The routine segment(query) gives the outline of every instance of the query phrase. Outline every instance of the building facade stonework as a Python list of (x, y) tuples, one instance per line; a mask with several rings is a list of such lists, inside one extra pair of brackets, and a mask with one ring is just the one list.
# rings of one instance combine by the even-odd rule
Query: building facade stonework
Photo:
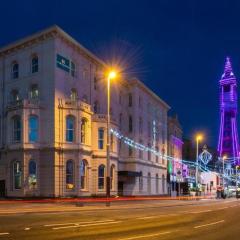
[[(0, 194), (12, 197), (31, 197), (35, 196), (48, 197), (77, 196), (100, 196), (106, 194), (106, 150), (107, 132), (106, 128), (107, 96), (107, 81), (103, 73), (109, 68), (105, 63), (86, 49), (57, 26), (53, 26), (0, 49), (0, 82), (1, 86), (0, 103)], [(168, 145), (167, 136), (167, 114), (169, 106), (137, 79), (124, 79), (120, 78), (111, 83), (111, 120), (110, 127), (133, 141), (149, 147), (162, 155), (167, 154)], [(152, 152), (136, 149), (111, 133), (110, 140), (110, 165), (111, 195), (167, 195), (167, 160)]]

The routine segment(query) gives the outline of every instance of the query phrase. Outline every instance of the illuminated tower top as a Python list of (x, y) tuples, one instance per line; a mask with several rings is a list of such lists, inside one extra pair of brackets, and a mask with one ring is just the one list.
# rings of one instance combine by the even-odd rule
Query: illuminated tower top
[(239, 148), (237, 128), (237, 81), (232, 69), (231, 63), (229, 57), (227, 57), (225, 64), (224, 72), (220, 80), (220, 106), (221, 122), (219, 135), (218, 148), (219, 153), (220, 157), (226, 156), (229, 159), (234, 159), (232, 160), (235, 164), (238, 160), (239, 152)]

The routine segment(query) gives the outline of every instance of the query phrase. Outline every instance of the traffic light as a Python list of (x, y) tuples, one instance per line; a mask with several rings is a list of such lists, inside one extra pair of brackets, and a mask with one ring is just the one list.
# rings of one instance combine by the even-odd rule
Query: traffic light
[(240, 170), (240, 165), (236, 165), (236, 170)]

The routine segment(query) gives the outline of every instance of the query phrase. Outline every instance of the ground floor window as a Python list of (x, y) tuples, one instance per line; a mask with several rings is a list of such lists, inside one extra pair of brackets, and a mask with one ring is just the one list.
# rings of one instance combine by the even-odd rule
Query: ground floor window
[(66, 188), (69, 189), (73, 189), (74, 187), (74, 165), (73, 160), (68, 160), (66, 163)]
[(105, 181), (104, 182), (105, 178), (105, 167), (104, 165), (100, 165), (98, 168), (98, 189), (104, 189)]
[(15, 161), (13, 164), (13, 177), (14, 189), (21, 189), (22, 182), (21, 178), (22, 178), (21, 174), (22, 176), (21, 163), (19, 161)]
[(80, 186), (82, 190), (85, 189), (87, 189), (87, 165), (88, 165), (86, 160), (82, 160), (80, 164)]

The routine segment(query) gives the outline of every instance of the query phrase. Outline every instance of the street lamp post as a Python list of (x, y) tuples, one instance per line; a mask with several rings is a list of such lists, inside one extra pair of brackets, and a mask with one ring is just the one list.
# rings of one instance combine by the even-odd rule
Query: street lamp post
[(199, 141), (203, 140), (202, 139), (202, 135), (197, 135), (196, 138), (196, 168), (195, 177), (196, 185), (196, 189), (197, 191), (198, 181), (198, 159), (199, 151), (198, 153), (199, 149), (198, 150), (199, 146)]
[(222, 167), (223, 169), (222, 178), (223, 190), (224, 188), (225, 183), (224, 178), (224, 173), (225, 169), (224, 162), (226, 158), (226, 156), (223, 156), (222, 159), (223, 166)]
[(116, 73), (114, 71), (110, 71), (107, 78), (107, 144), (106, 149), (107, 153), (106, 170), (106, 197), (109, 198), (110, 196), (110, 160), (110, 96), (111, 92), (110, 91), (110, 87), (111, 79), (113, 79), (116, 77)]

